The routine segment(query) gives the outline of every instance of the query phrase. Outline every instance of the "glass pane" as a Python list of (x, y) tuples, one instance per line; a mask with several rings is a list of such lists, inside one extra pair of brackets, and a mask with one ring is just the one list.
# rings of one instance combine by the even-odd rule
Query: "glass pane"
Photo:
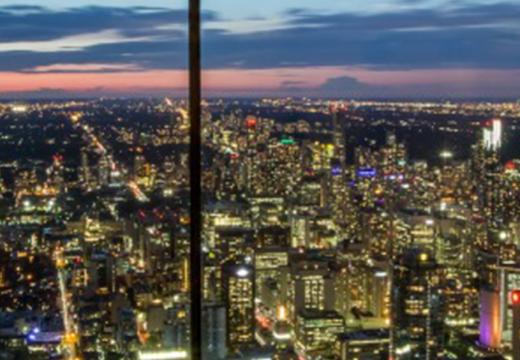
[(187, 88), (187, 1), (139, 0), (86, 0), (64, 1), (5, 0), (0, 6), (0, 89), (2, 101), (0, 105), (0, 359), (185, 359), (189, 357), (190, 316), (189, 289), (189, 194)]
[(204, 319), (205, 359), (459, 359), (518, 356), (520, 316), (514, 290), (519, 288), (518, 173), (519, 66), (518, 25), (511, 20), (520, 12), (518, 1), (336, 1), (276, 0), (252, 1), (211, 0), (203, 2), (203, 50), (205, 107), (204, 146)]

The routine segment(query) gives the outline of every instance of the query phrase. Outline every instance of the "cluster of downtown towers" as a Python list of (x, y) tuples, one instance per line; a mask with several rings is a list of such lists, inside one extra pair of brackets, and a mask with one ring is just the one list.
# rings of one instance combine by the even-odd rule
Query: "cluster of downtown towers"
[[(334, 103), (324, 100), (265, 99), (246, 101), (208, 100), (202, 116), (202, 219), (202, 354), (204, 359), (367, 359), (519, 359), (520, 292), (519, 224), (520, 216), (520, 162), (503, 153), (506, 131), (516, 132), (519, 104), (458, 105), (439, 103)], [(0, 172), (0, 355), (8, 359), (187, 359), (190, 355), (190, 305), (189, 256), (190, 242), (188, 141), (189, 125), (185, 101), (160, 99), (156, 100), (102, 100), (0, 105)], [(409, 150), (422, 148), (417, 139), (434, 128), (436, 134), (447, 134), (454, 141), (426, 151), (427, 160)], [(454, 153), (458, 139), (471, 140), (464, 157)], [(507, 121), (489, 115), (501, 112)], [(444, 117), (460, 117), (460, 124)]]

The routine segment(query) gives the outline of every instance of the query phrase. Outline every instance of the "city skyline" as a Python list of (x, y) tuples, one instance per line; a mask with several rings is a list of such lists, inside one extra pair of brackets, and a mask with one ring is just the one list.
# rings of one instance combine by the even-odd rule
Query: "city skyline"
[(46, 0), (5, 0), (0, 6), (0, 360), (520, 360), (520, 45), (520, 0), (264, 0), (260, 2), (229, 0)]
[[(520, 4), (514, 1), (474, 1), (464, 3), (440, 0), (423, 1), (387, 0), (364, 4), (358, 1), (322, 1), (318, 5), (311, 1), (286, 1), (282, 4), (269, 0), (261, 3), (238, 6), (231, 1), (209, 1), (203, 5), (203, 45), (204, 87), (206, 96), (258, 96), (262, 95), (373, 98), (517, 98), (520, 91), (519, 42), (520, 26), (514, 21), (520, 14)], [(41, 98), (116, 96), (182, 96), (186, 94), (187, 76), (186, 5), (183, 1), (173, 5), (166, 1), (77, 1), (65, 7), (57, 1), (47, 1), (45, 7), (38, 6), (38, 1), (11, 1), (0, 8), (1, 27), (0, 56), (0, 98)]]
[[(520, 103), (387, 101), (337, 101), (269, 97), (260, 99), (207, 99), (202, 112), (204, 144), (201, 154), (202, 220), (200, 242), (194, 237), (188, 155), (190, 122), (185, 99), (109, 99), (0, 103), (0, 358), (12, 360), (201, 360), (447, 360), (520, 360), (520, 148)], [(201, 265), (201, 282), (191, 280), (190, 268)], [(202, 246), (200, 260), (191, 253), (194, 243)], [(194, 284), (200, 284), (201, 295), (193, 297)], [(194, 341), (194, 332), (201, 331), (201, 342)]]

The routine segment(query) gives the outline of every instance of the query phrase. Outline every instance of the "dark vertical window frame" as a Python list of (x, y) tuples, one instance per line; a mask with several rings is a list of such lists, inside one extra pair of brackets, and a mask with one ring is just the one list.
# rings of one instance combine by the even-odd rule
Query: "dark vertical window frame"
[(190, 332), (191, 350), (191, 360), (202, 360), (202, 340), (201, 317), (202, 310), (201, 297), (202, 276), (201, 255), (202, 200), (201, 189), (201, 45), (200, 0), (189, 0), (189, 103), (190, 125), (190, 155), (189, 159), (190, 167), (190, 229), (191, 233), (190, 256), (191, 326)]

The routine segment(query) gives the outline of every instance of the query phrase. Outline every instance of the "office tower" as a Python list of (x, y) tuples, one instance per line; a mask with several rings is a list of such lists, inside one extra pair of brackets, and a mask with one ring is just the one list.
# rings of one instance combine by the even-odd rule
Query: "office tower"
[(392, 325), (394, 332), (392, 342), (393, 355), (395, 359), (403, 360), (408, 359), (419, 359), (432, 360), (441, 358), (444, 348), (444, 311), (443, 300), (440, 287), (442, 275), (441, 270), (430, 252), (417, 248), (410, 248), (398, 257), (394, 267)]
[(313, 207), (319, 207), (324, 205), (324, 198), (323, 194), (322, 187), (323, 176), (318, 176), (306, 176), (302, 178), (302, 181), (298, 189), (298, 196), (297, 200), (299, 205)]
[(226, 307), (222, 304), (212, 303), (214, 304), (207, 304), (203, 306), (202, 322), (203, 340), (203, 358), (208, 359), (222, 360), (226, 358), (227, 351), (226, 350)]
[(134, 179), (138, 177), (144, 165), (146, 160), (144, 155), (144, 151), (143, 147), (139, 146), (140, 138), (140, 137), (138, 133), (134, 133), (134, 146), (133, 150), (134, 154), (133, 153), (132, 174), (134, 178)]
[(111, 254), (102, 252), (98, 252), (91, 255), (91, 256), (87, 263), (88, 271), (89, 287), (94, 291), (101, 291), (111, 293), (113, 292), (115, 287), (114, 266), (114, 260)]
[(293, 319), (303, 310), (317, 310), (321, 311), (334, 309), (335, 302), (334, 281), (333, 275), (326, 261), (312, 260), (305, 259), (291, 265), (291, 269), (289, 291), (291, 312)]
[(336, 232), (339, 239), (345, 238), (350, 239), (357, 236), (359, 228), (359, 221), (354, 204), (351, 191), (347, 186), (348, 171), (347, 164), (345, 125), (345, 108), (341, 106), (333, 105), (330, 109), (332, 117), (333, 142), (334, 150), (331, 160), (331, 169), (329, 173), (331, 192), (331, 202), (334, 220), (336, 225)]
[(219, 301), (222, 297), (222, 289), (221, 285), (222, 273), (221, 263), (212, 252), (204, 254), (204, 258), (203, 265), (204, 263), (203, 274), (203, 282), (202, 286), (203, 296), (204, 301), (211, 302)]
[(315, 143), (308, 144), (305, 149), (303, 160), (304, 170), (307, 167), (305, 154), (307, 154), (311, 157), (310, 162), (310, 169), (312, 173), (330, 172), (331, 168), (332, 161), (335, 157), (335, 148), (334, 143), (330, 143), (314, 142)]
[(493, 119), (488, 122), (483, 130), (482, 136), (485, 149), (489, 151), (495, 152), (499, 150), (502, 145), (503, 127), (501, 119)]
[(489, 225), (496, 226), (502, 223), (504, 219), (504, 211), (505, 192), (500, 162), (503, 131), (502, 121), (498, 119), (494, 119), (487, 122), (482, 129), (482, 139), (478, 142), (474, 152), (473, 166), (476, 177), (476, 184), (480, 205), (487, 220)]
[(398, 176), (403, 173), (407, 162), (407, 154), (405, 145), (398, 142), (395, 132), (389, 131), (386, 134), (386, 144), (378, 151), (377, 158), (378, 156), (377, 166), (378, 170), (382, 172), (383, 175), (388, 176)]
[(257, 295), (266, 304), (272, 305), (274, 310), (278, 304), (284, 301), (287, 296), (287, 277), (289, 256), (287, 251), (280, 248), (272, 248), (270, 249), (261, 249), (256, 251), (254, 259), (255, 273), (255, 280)]
[(302, 173), (301, 162), (301, 156), (300, 145), (291, 138), (283, 138), (279, 141), (273, 139), (268, 144), (267, 152), (268, 152), (265, 164), (262, 168), (263, 188), (262, 193), (289, 198), (293, 197), (296, 190), (300, 183)]
[(65, 179), (64, 177), (65, 173), (64, 156), (60, 154), (55, 154), (53, 157), (53, 164), (51, 172), (49, 176), (50, 183), (53, 188), (57, 191), (63, 191), (65, 187)]
[(258, 167), (262, 162), (258, 159), (259, 154), (258, 147), (258, 135), (257, 131), (260, 131), (259, 126), (259, 120), (254, 116), (251, 115), (246, 118), (244, 130), (246, 141), (246, 152), (245, 179), (246, 189), (249, 194), (254, 194), (258, 193), (257, 185)]
[(334, 158), (337, 160), (341, 174), (345, 175), (346, 167), (346, 158), (345, 135), (345, 108), (341, 106), (336, 105), (331, 105), (330, 110), (332, 117), (333, 138), (334, 152)]
[(287, 208), (285, 199), (281, 196), (257, 196), (249, 198), (249, 213), (252, 226), (258, 228), (276, 226), (286, 226), (286, 214)]
[(385, 260), (387, 259), (389, 250), (389, 242), (388, 235), (391, 227), (389, 214), (385, 211), (380, 209), (367, 209), (360, 212), (362, 232), (361, 230), (361, 240), (364, 246), (374, 259)]
[(217, 182), (217, 188), (216, 195), (219, 200), (225, 200), (236, 201), (240, 193), (236, 173), (233, 168), (233, 159), (228, 159), (216, 169), (218, 175)]
[(387, 271), (382, 267), (369, 266), (361, 259), (356, 261), (350, 261), (336, 265), (334, 277), (335, 281), (335, 308), (345, 319), (347, 326), (354, 327), (359, 326), (365, 328), (380, 328), (387, 327), (389, 323), (389, 312), (390, 308), (389, 303), (389, 277)]
[(296, 248), (305, 248), (309, 247), (310, 243), (310, 225), (312, 218), (312, 214), (310, 211), (302, 209), (294, 210), (290, 217), (291, 237), (291, 247)]
[(108, 186), (109, 182), (110, 182), (110, 171), (111, 173), (110, 163), (107, 157), (108, 156), (101, 156), (98, 163), (98, 182), (100, 186)]
[(248, 256), (252, 256), (254, 247), (253, 240), (253, 232), (246, 228), (230, 227), (228, 228), (222, 228), (217, 231), (215, 245), (215, 252), (223, 262), (230, 260), (236, 260), (236, 259)]
[(488, 348), (494, 349), (496, 350), (500, 348), (502, 341), (502, 333), (500, 315), (500, 294), (496, 289), (490, 288), (482, 288), (480, 291), (480, 309), (479, 340), (481, 344)]
[(226, 307), (226, 324), (227, 328), (226, 332), (228, 349), (232, 352), (236, 352), (242, 347), (246, 347), (254, 342), (255, 320), (255, 306), (254, 302), (255, 296), (255, 279), (254, 268), (250, 265), (235, 263), (228, 263), (223, 266), (222, 283), (222, 288), (223, 296)]
[(90, 175), (89, 160), (88, 153), (86, 149), (82, 148), (81, 153), (81, 180), (84, 184), (88, 186), (90, 179)]
[(513, 325), (513, 314), (510, 295), (512, 291), (520, 288), (520, 269), (516, 263), (508, 260), (497, 252), (488, 252), (480, 251), (477, 255), (477, 263), (476, 267), (481, 284), (480, 287), (480, 342), (486, 346), (493, 349), (510, 349), (515, 335)]
[(256, 249), (261, 249), (268, 248), (266, 249), (279, 248), (287, 248), (290, 244), (290, 230), (287, 226), (273, 225), (260, 227), (256, 232), (255, 243)]
[(328, 354), (332, 355), (334, 351), (334, 345), (339, 334), (344, 331), (344, 318), (335, 311), (315, 310), (301, 310), (296, 317), (296, 330), (295, 328), (296, 339), (295, 348), (297, 353), (304, 359), (313, 360), (327, 355)]
[(444, 276), (446, 285), (443, 290), (445, 305), (445, 323), (452, 328), (456, 328), (475, 327), (479, 321), (479, 299), (477, 294), (479, 290), (478, 279), (478, 275), (470, 268), (464, 268), (453, 266), (445, 266)]
[(500, 281), (500, 285), (498, 289), (500, 294), (500, 313), (501, 319), (500, 319), (502, 338), (502, 347), (511, 348), (515, 339), (514, 316), (514, 310), (511, 306), (511, 295), (513, 291), (520, 288), (520, 267), (510, 264), (501, 264), (497, 269)]
[(388, 359), (389, 339), (389, 333), (388, 329), (368, 329), (366, 330), (355, 330), (347, 331), (339, 335), (335, 345), (335, 354), (338, 360), (350, 360), (354, 359), (367, 360), (379, 360)]

